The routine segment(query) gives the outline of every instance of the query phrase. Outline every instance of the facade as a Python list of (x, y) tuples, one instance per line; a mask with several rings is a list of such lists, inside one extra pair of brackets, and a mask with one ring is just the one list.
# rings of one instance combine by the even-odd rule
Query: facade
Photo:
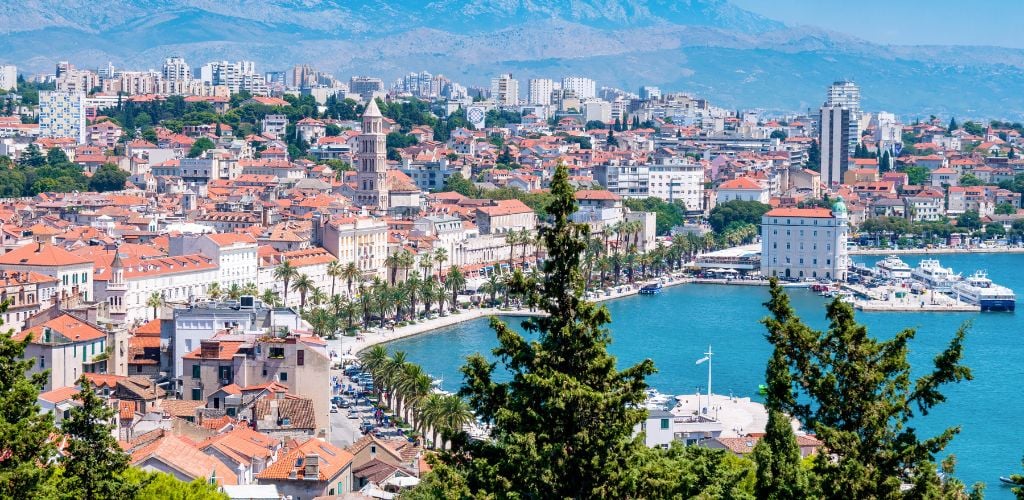
[(156, 318), (159, 313), (146, 303), (153, 294), (159, 295), (165, 303), (189, 303), (197, 299), (206, 297), (210, 285), (218, 280), (218, 268), (210, 259), (200, 254), (184, 255), (171, 257), (141, 258), (133, 256), (122, 256), (115, 251), (110, 263), (98, 264), (94, 276), (96, 301), (107, 302), (111, 319), (134, 323)]
[(0, 303), (7, 302), (8, 306), (3, 315), (3, 331), (11, 330), (20, 331), (28, 318), (36, 314), (42, 308), (44, 304), (48, 304), (56, 290), (57, 279), (49, 276), (34, 272), (16, 272), (0, 271)]
[(476, 214), (476, 222), (481, 234), (506, 233), (515, 230), (526, 229), (532, 231), (537, 227), (537, 218), (535, 212), (522, 202), (515, 199), (510, 200), (494, 200), (491, 205), (478, 208)]
[(740, 177), (725, 182), (720, 185), (716, 192), (716, 204), (719, 204), (734, 200), (755, 201), (762, 203), (768, 203), (770, 197), (768, 190), (755, 181), (747, 177)]
[(107, 373), (107, 357), (108, 334), (101, 330), (95, 325), (68, 314), (62, 314), (56, 318), (17, 333), (13, 338), (19, 341), (31, 337), (22, 358), (36, 360), (27, 375), (31, 376), (37, 373), (49, 372), (42, 390), (47, 391), (63, 387), (75, 386), (79, 378), (85, 373)]
[(601, 186), (615, 194), (624, 198), (646, 198), (650, 196), (649, 184), (650, 180), (650, 166), (633, 163), (607, 163), (593, 166), (593, 177)]
[(17, 69), (15, 65), (5, 64), (0, 65), (0, 90), (9, 91), (17, 90)]
[(282, 114), (268, 114), (261, 120), (261, 129), (264, 134), (270, 134), (276, 137), (284, 137), (286, 133), (287, 127), (289, 122), (287, 116)]
[(85, 91), (41, 91), (39, 95), (39, 117), (40, 133), (42, 137), (56, 138), (67, 137), (75, 139), (79, 144), (84, 144), (86, 140), (86, 122)]
[(54, 297), (66, 303), (70, 300), (80, 299), (86, 301), (93, 300), (93, 263), (87, 259), (71, 253), (55, 245), (42, 243), (33, 243), (14, 249), (0, 257), (0, 268), (7, 272), (34, 272), (57, 279)]
[(324, 225), (322, 239), (323, 247), (338, 259), (343, 266), (349, 263), (355, 263), (366, 278), (374, 276), (384, 277), (384, 262), (387, 257), (388, 248), (387, 235), (387, 224), (384, 220), (367, 217), (339, 217), (331, 220)]
[(529, 104), (546, 106), (551, 104), (551, 96), (554, 89), (554, 81), (550, 79), (530, 79), (528, 82), (528, 98)]
[(491, 80), (491, 97), (498, 106), (515, 106), (519, 104), (519, 84), (518, 80), (514, 79), (511, 74), (502, 74)]
[(704, 211), (704, 185), (705, 177), (704, 168), (701, 164), (687, 162), (677, 158), (670, 158), (648, 166), (649, 177), (648, 186), (648, 195), (670, 202), (680, 201), (685, 205), (688, 212)]
[(359, 149), (357, 157), (356, 191), (352, 202), (358, 206), (367, 207), (372, 210), (384, 211), (388, 209), (386, 142), (386, 135), (383, 130), (383, 117), (375, 100), (371, 99), (363, 115), (363, 130), (358, 139)]
[(579, 99), (589, 99), (597, 96), (596, 87), (596, 82), (590, 78), (570, 76), (562, 79), (562, 91), (571, 91)]
[(306, 500), (328, 496), (343, 497), (353, 490), (353, 481), (352, 468), (353, 455), (323, 440), (313, 438), (288, 451), (273, 464), (256, 476), (257, 484), (275, 485), (282, 497), (297, 500)]
[(196, 235), (192, 234), (172, 235), (169, 240), (169, 255), (174, 256), (200, 254), (211, 259), (218, 269), (217, 281), (223, 291), (234, 285), (243, 287), (250, 283), (257, 284), (258, 269), (257, 242), (253, 237), (246, 234), (226, 233)]
[(823, 208), (776, 208), (766, 213), (762, 218), (762, 242), (761, 271), (763, 275), (794, 279), (826, 279), (845, 280), (849, 263), (847, 251), (847, 236), (849, 228), (846, 206), (840, 197), (831, 210)]
[(166, 58), (162, 70), (162, 77), (164, 81), (171, 82), (186, 82), (192, 80), (191, 68), (182, 57), (174, 56)]
[(819, 120), (819, 137), (821, 168), (825, 183), (829, 186), (834, 186), (842, 183), (845, 173), (849, 167), (849, 163), (852, 152), (850, 130), (853, 118), (851, 110), (836, 106), (823, 106), (820, 111)]

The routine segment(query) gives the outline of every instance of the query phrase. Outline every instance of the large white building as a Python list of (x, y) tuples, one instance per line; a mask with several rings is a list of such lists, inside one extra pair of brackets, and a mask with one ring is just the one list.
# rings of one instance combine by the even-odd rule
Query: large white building
[(243, 287), (249, 284), (257, 284), (258, 272), (257, 241), (247, 234), (231, 233), (221, 233), (217, 234), (187, 234), (171, 236), (169, 243), (169, 255), (174, 256), (200, 254), (211, 259), (218, 267), (217, 280), (222, 290), (226, 290), (233, 285)]
[(555, 87), (555, 82), (550, 79), (530, 79), (528, 83), (529, 104), (540, 105), (550, 105), (552, 92)]
[(0, 65), (0, 90), (9, 91), (17, 89), (17, 69), (15, 65), (2, 64), (4, 65)]
[(85, 92), (73, 91), (40, 91), (39, 96), (39, 117), (40, 133), (41, 137), (58, 138), (74, 138), (79, 144), (84, 144), (86, 139), (86, 121)]
[(515, 106), (519, 104), (519, 82), (509, 73), (500, 75), (491, 80), (491, 96), (498, 106)]
[(762, 238), (761, 271), (763, 275), (797, 279), (811, 279), (820, 278), (845, 280), (849, 263), (847, 250), (848, 218), (846, 206), (840, 198), (831, 209), (821, 208), (776, 208), (766, 213), (762, 218), (761, 232)]
[(211, 259), (198, 254), (169, 257), (141, 258), (136, 256), (120, 255), (116, 249), (110, 263), (98, 263), (94, 274), (96, 301), (108, 303), (110, 318), (131, 323), (135, 323), (155, 318), (155, 311), (147, 302), (154, 293), (160, 296), (165, 303), (191, 303), (196, 299), (206, 297), (210, 285), (218, 280), (218, 269)]
[(200, 80), (208, 85), (217, 86), (226, 86), (232, 94), (244, 90), (254, 95), (269, 95), (269, 90), (264, 76), (256, 73), (255, 63), (251, 61), (241, 61), (233, 63), (226, 61), (217, 61), (208, 63), (200, 68)]
[(385, 277), (385, 260), (388, 252), (387, 229), (387, 223), (382, 219), (367, 217), (337, 217), (326, 223), (320, 230), (323, 248), (336, 257), (340, 264), (344, 266), (350, 263), (355, 263), (365, 277), (370, 278), (374, 276)]
[(681, 201), (686, 207), (688, 211), (702, 211), (703, 207), (705, 174), (703, 165), (686, 161), (680, 158), (669, 158), (649, 166), (648, 196), (659, 198), (670, 202)]
[(165, 59), (162, 71), (162, 78), (166, 81), (170, 82), (185, 81), (190, 81), (192, 78), (191, 69), (183, 57), (174, 56)]
[(566, 77), (562, 79), (562, 90), (572, 91), (576, 97), (582, 100), (597, 97), (596, 86), (596, 82), (590, 78), (571, 76), (573, 77)]

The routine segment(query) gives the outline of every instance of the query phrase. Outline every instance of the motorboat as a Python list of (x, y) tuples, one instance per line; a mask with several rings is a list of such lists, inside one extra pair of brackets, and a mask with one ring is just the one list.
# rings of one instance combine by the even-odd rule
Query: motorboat
[(916, 281), (935, 291), (942, 292), (948, 292), (952, 290), (952, 285), (963, 279), (950, 268), (942, 267), (937, 259), (922, 259), (916, 268), (911, 271), (911, 277)]
[(643, 295), (652, 295), (661, 293), (663, 286), (660, 282), (655, 282), (644, 285), (638, 292)]
[(886, 278), (896, 280), (911, 279), (911, 267), (895, 255), (891, 255), (875, 264), (878, 270), (880, 275)]

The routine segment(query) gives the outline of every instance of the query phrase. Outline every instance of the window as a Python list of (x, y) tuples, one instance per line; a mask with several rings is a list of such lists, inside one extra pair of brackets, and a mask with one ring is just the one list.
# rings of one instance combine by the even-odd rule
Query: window
[(279, 380), (282, 382), (284, 382), (288, 380), (287, 373), (285, 372), (281, 372), (279, 375)]
[(201, 388), (193, 388), (191, 391), (191, 396), (192, 400), (197, 400), (195, 401), (201, 400), (202, 396), (202, 392)]
[(201, 367), (198, 363), (192, 365), (192, 378), (200, 378), (201, 374)]
[(669, 429), (669, 419), (665, 418), (662, 418), (660, 424), (662, 430), (666, 430)]
[(304, 350), (297, 350), (297, 365), (299, 366), (303, 366), (304, 364)]

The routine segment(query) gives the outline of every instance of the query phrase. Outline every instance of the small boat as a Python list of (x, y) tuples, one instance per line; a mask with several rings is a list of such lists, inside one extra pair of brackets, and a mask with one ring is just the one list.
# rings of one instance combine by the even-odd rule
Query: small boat
[(639, 291), (639, 293), (645, 295), (652, 295), (661, 293), (663, 287), (661, 283), (655, 282), (656, 283), (645, 284)]
[(1022, 486), (1022, 484), (1017, 482), (1012, 479), (1008, 477), (1002, 476), (1000, 476), (999, 479), (1002, 483), (1015, 486)]

